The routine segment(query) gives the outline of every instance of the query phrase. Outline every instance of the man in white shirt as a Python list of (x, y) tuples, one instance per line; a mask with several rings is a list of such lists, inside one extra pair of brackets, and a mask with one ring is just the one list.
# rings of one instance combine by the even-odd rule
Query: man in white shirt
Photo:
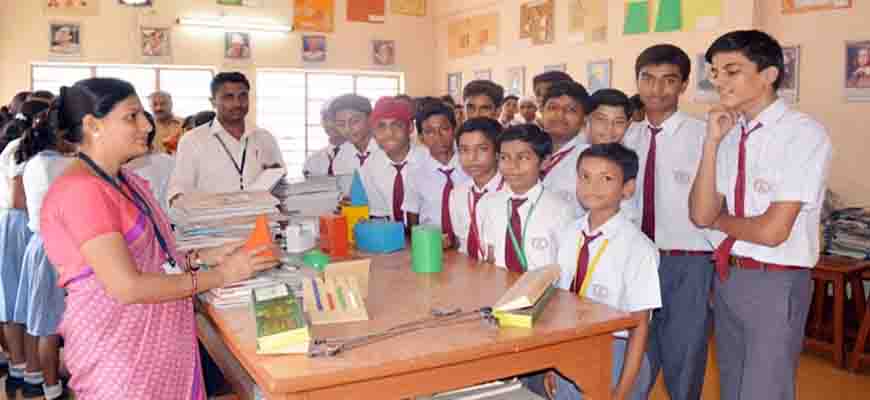
[(408, 177), (411, 169), (418, 165), (426, 156), (425, 150), (411, 144), (412, 110), (406, 101), (390, 97), (382, 97), (376, 104), (368, 121), (374, 132), (374, 137), (381, 150), (375, 154), (359, 169), (361, 178), (369, 203), (370, 216), (404, 223), (406, 218), (402, 209), (405, 193), (409, 192), (412, 183)]
[(330, 114), (329, 108), (333, 100), (330, 100), (323, 103), (320, 111), (321, 117), (321, 125), (328, 138), (329, 142), (327, 146), (315, 152), (306, 159), (303, 169), (303, 174), (305, 177), (328, 176), (335, 176), (336, 165), (336, 160), (340, 153), (341, 145), (348, 140), (336, 130), (334, 124), (334, 114)]
[(558, 230), (566, 221), (575, 220), (577, 207), (545, 188), (540, 182), (540, 164), (552, 150), (552, 142), (549, 136), (535, 125), (521, 125), (509, 128), (502, 133), (498, 141), (499, 169), (507, 186), (501, 191), (485, 195), (478, 205), (477, 213), (481, 242), (487, 261), (519, 273), (549, 265), (556, 262)]
[(186, 193), (204, 192), (209, 193), (242, 191), (255, 180), (263, 170), (271, 168), (284, 168), (284, 161), (276, 139), (266, 130), (245, 123), (245, 118), (248, 112), (250, 84), (245, 76), (238, 72), (218, 73), (211, 83), (212, 103), (217, 112), (216, 118), (210, 123), (199, 127), (185, 134), (180, 141), (174, 170), (169, 185), (167, 196), (170, 204), (180, 196)]
[(504, 128), (524, 123), (519, 115), (519, 106), (518, 104), (519, 100), (518, 96), (512, 94), (505, 97), (502, 103), (502, 109), (499, 121)]
[(504, 91), (503, 87), (489, 80), (475, 80), (468, 83), (463, 90), (463, 100), (466, 112), (466, 119), (470, 119), (478, 117), (486, 117), (494, 119), (499, 118), (504, 95)]
[(700, 167), (691, 192), (690, 205), (692, 221), (698, 225), (718, 230), (728, 237), (717, 246), (715, 253), (717, 277), (714, 281), (715, 296), (713, 300), (717, 357), (720, 374), (721, 399), (774, 399), (787, 400), (795, 398), (795, 377), (810, 302), (811, 270), (818, 260), (820, 216), (832, 154), (831, 142), (825, 128), (809, 116), (790, 108), (775, 94), (782, 80), (783, 56), (779, 43), (763, 31), (732, 31), (717, 39), (706, 52), (706, 60), (712, 64), (711, 78), (720, 96), (720, 103), (710, 110)]
[(660, 276), (663, 307), (654, 312), (649, 335), (649, 355), (652, 371), (651, 380), (637, 383), (647, 391), (651, 390), (661, 368), (665, 385), (671, 399), (699, 399), (701, 395), (707, 363), (707, 350), (710, 327), (709, 296), (713, 271), (711, 263), (712, 247), (706, 239), (704, 231), (690, 222), (687, 201), (700, 158), (705, 129), (705, 123), (678, 110), (679, 99), (688, 86), (691, 68), (690, 59), (684, 51), (670, 44), (659, 44), (647, 48), (639, 55), (635, 65), (637, 90), (646, 107), (646, 120), (631, 125), (622, 142), (638, 154), (640, 165), (634, 201), (642, 230), (657, 246), (661, 254)]
[(480, 230), (477, 224), (477, 207), (484, 195), (502, 190), (505, 182), (498, 170), (497, 151), (496, 153), (498, 139), (502, 132), (502, 125), (492, 118), (481, 117), (467, 120), (460, 128), (456, 136), (460, 163), (464, 172), (472, 178), (465, 183), (457, 186), (450, 196), (449, 204), (452, 227), (457, 241), (458, 250), (476, 260), (484, 261), (485, 255), (480, 239)]
[(553, 143), (553, 153), (542, 164), (541, 176), (544, 187), (561, 197), (566, 201), (579, 207), (576, 198), (576, 163), (579, 155), (588, 145), (581, 130), (585, 125), (585, 117), (588, 110), (589, 95), (581, 84), (571, 81), (560, 81), (553, 84), (542, 98), (543, 105), (542, 112), (542, 126), (545, 132), (550, 135)]
[(372, 111), (370, 99), (354, 94), (345, 94), (334, 99), (329, 109), (330, 114), (334, 115), (334, 122), (335, 128), (339, 134), (348, 140), (341, 145), (335, 161), (335, 175), (351, 175), (366, 163), (372, 155), (381, 151), (378, 145), (372, 138), (371, 128), (369, 124), (369, 117)]
[(418, 224), (441, 226), (444, 235), (444, 244), (448, 249), (455, 246), (449, 208), (449, 197), (455, 187), (466, 182), (469, 178), (462, 169), (456, 154), (454, 136), (456, 121), (453, 111), (449, 106), (441, 102), (426, 103), (416, 115), (416, 121), (419, 137), (428, 149), (428, 155), (421, 160), (417, 167), (413, 168), (409, 177), (414, 184), (404, 198), (403, 209), (407, 214), (409, 228)]

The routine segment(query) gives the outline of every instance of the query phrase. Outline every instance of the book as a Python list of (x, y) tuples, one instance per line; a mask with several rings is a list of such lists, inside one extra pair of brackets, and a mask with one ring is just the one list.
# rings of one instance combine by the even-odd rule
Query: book
[(531, 307), (542, 297), (549, 287), (553, 285), (558, 279), (560, 275), (561, 269), (559, 265), (555, 264), (524, 273), (493, 306), (493, 311), (511, 311)]
[(255, 318), (258, 354), (278, 354), (307, 353), (311, 338), (308, 325), (301, 306), (293, 292), (287, 284), (279, 284), (274, 286), (255, 288), (251, 290), (252, 306)]
[(495, 311), (493, 314), (501, 326), (532, 328), (535, 322), (543, 311), (552, 296), (556, 290), (556, 286), (552, 285), (546, 289), (544, 293), (533, 306), (511, 311)]

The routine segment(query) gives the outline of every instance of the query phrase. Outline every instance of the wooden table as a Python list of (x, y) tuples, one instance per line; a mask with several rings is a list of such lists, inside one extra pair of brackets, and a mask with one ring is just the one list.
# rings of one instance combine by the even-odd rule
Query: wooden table
[[(206, 305), (198, 319), (200, 338), (225, 374), (237, 376), (242, 368), (268, 399), (398, 399), (446, 391), (488, 381), (551, 368), (555, 368), (582, 387), (590, 399), (609, 399), (612, 368), (612, 332), (637, 326), (637, 322), (627, 314), (600, 304), (578, 298), (566, 291), (558, 291), (533, 329), (497, 328), (478, 322), (429, 329), (350, 350), (334, 358), (308, 358), (302, 355), (264, 356), (255, 354), (255, 324), (248, 308), (218, 310)], [(446, 253), (444, 271), (436, 274), (416, 274), (410, 271), (410, 254), (402, 253), (373, 257), (367, 306), (371, 321), (312, 327), (314, 337), (341, 337), (375, 332), (403, 323), (427, 317), (432, 307), (460, 307), (465, 311), (492, 305), (518, 276), (500, 268), (476, 263), (456, 252)], [(250, 389), (251, 381), (233, 384), (244, 391)], [(232, 355), (220, 354), (222, 344)]]

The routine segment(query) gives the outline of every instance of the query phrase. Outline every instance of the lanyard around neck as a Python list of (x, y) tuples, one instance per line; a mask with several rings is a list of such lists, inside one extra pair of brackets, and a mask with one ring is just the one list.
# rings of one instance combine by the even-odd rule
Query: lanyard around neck
[(244, 190), (244, 172), (246, 161), (246, 157), (249, 137), (244, 139), (241, 161), (241, 164), (237, 163), (237, 161), (228, 148), (226, 144), (220, 137), (218, 134), (214, 134), (214, 136), (219, 142), (226, 154), (230, 159), (239, 175), (239, 180), (240, 190)]
[[(605, 239), (601, 246), (596, 252), (588, 266), (587, 271), (579, 290), (577, 294), (581, 297), (586, 297), (585, 294), (588, 286), (591, 281), (591, 278), (601, 258), (609, 243), (609, 239)], [(579, 259), (580, 255), (580, 251), (586, 240), (582, 234), (579, 242), (577, 255), (574, 259)]]
[[(107, 172), (94, 162), (90, 157), (83, 153), (78, 153), (77, 157), (87, 164), (101, 179), (108, 183), (124, 196), (128, 200), (134, 204), (139, 211), (147, 217), (152, 224), (155, 235), (159, 245), (166, 257), (169, 263), (174, 266), (175, 262), (169, 250), (168, 244), (163, 236), (151, 210), (146, 201), (129, 183), (126, 179), (123, 174), (119, 173), (117, 182), (109, 176)], [(127, 187), (132, 196), (129, 195), (122, 189), (121, 184)]]
[(524, 247), (524, 243), (526, 239), (527, 229), (530, 224), (531, 226), (530, 219), (543, 194), (543, 189), (541, 191), (535, 200), (531, 205), (526, 215), (525, 222), (522, 227), (522, 232), (521, 241), (518, 241), (511, 225), (510, 221), (512, 216), (513, 210), (510, 196), (507, 202), (508, 230), (512, 246), (518, 257), (524, 272), (528, 269), (528, 263)]

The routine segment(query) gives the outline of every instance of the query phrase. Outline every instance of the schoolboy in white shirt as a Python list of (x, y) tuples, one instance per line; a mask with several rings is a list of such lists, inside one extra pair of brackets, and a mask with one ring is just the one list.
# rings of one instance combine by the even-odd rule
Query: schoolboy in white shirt
[(831, 142), (825, 127), (809, 116), (792, 109), (776, 95), (784, 72), (782, 49), (777, 41), (763, 31), (732, 31), (717, 39), (706, 52), (706, 60), (712, 64), (711, 76), (721, 101), (710, 110), (700, 166), (691, 191), (690, 206), (692, 221), (698, 225), (715, 229), (728, 236), (715, 250), (717, 276), (714, 280), (713, 314), (722, 399), (770, 399), (787, 400), (795, 398), (795, 377), (810, 302), (811, 270), (818, 260), (820, 216), (832, 154)]
[(499, 170), (504, 178), (506, 186), (502, 191), (486, 195), (478, 205), (477, 214), (481, 240), (488, 261), (514, 272), (523, 272), (552, 264), (556, 261), (557, 249), (557, 231), (562, 224), (575, 218), (577, 207), (545, 188), (540, 181), (540, 165), (552, 149), (552, 140), (537, 125), (525, 124), (509, 128), (502, 133), (497, 143)]
[(376, 141), (382, 151), (378, 152), (359, 169), (362, 182), (369, 201), (370, 215), (374, 218), (379, 218), (405, 223), (405, 216), (402, 209), (405, 193), (409, 190), (411, 183), (408, 178), (409, 171), (425, 156), (424, 150), (412, 145), (410, 141), (412, 118), (411, 108), (406, 101), (391, 97), (382, 97), (376, 104), (369, 120)]
[(369, 117), (372, 111), (372, 107), (368, 98), (354, 94), (345, 94), (334, 99), (329, 108), (329, 114), (334, 115), (334, 126), (338, 133), (348, 139), (341, 146), (334, 165), (335, 175), (351, 175), (359, 168), (364, 165), (373, 154), (380, 152), (380, 148), (372, 138), (371, 128), (369, 124)]
[(486, 117), (494, 119), (498, 119), (501, 112), (501, 108), (504, 96), (504, 91), (503, 87), (489, 80), (475, 80), (468, 83), (463, 90), (463, 98), (466, 114), (466, 120), (478, 117)]
[(480, 230), (477, 224), (477, 207), (484, 195), (500, 191), (504, 186), (504, 180), (498, 171), (497, 154), (496, 150), (498, 138), (502, 131), (502, 125), (494, 119), (483, 117), (468, 119), (460, 128), (456, 136), (460, 163), (464, 172), (472, 178), (465, 183), (457, 186), (450, 196), (450, 215), (459, 251), (476, 260), (485, 260), (485, 253), (480, 241)]
[(335, 164), (343, 143), (347, 142), (347, 138), (343, 136), (335, 129), (334, 122), (334, 114), (330, 114), (329, 110), (332, 100), (323, 103), (320, 111), (321, 115), (321, 125), (328, 138), (328, 145), (314, 153), (306, 159), (303, 169), (303, 175), (306, 177), (329, 176), (335, 176)]
[(585, 124), (585, 117), (589, 108), (588, 103), (589, 97), (587, 91), (581, 84), (571, 81), (560, 81), (553, 84), (543, 97), (542, 120), (542, 128), (551, 137), (553, 144), (553, 153), (542, 164), (541, 178), (543, 186), (572, 204), (578, 204), (575, 196), (576, 188), (576, 172), (575, 167), (578, 156), (588, 145), (581, 132)]
[(464, 183), (470, 179), (461, 168), (455, 148), (454, 133), (456, 126), (456, 120), (452, 108), (442, 102), (430, 102), (423, 105), (416, 115), (416, 121), (419, 137), (429, 151), (417, 166), (411, 170), (410, 179), (413, 183), (410, 192), (406, 194), (402, 208), (407, 214), (407, 226), (411, 227), (418, 224), (424, 224), (440, 226), (444, 235), (443, 245), (447, 248), (455, 247), (455, 240), (451, 223), (449, 204), (450, 194), (456, 186)]
[(677, 400), (697, 399), (701, 397), (707, 362), (707, 351), (711, 317), (709, 307), (709, 297), (713, 271), (711, 263), (712, 248), (703, 231), (690, 221), (687, 200), (700, 158), (705, 126), (703, 122), (679, 110), (679, 99), (688, 86), (691, 73), (690, 58), (682, 49), (669, 44), (659, 44), (647, 48), (638, 56), (635, 66), (638, 93), (645, 106), (645, 120), (632, 125), (622, 142), (637, 153), (640, 161), (637, 192), (634, 198), (641, 229), (658, 247), (661, 253), (660, 273), (663, 307), (655, 312), (650, 327), (649, 357), (652, 369), (652, 381), (640, 383), (650, 392), (660, 369), (664, 376), (665, 386), (670, 398)]
[[(645, 355), (650, 312), (661, 306), (658, 272), (659, 255), (656, 247), (620, 210), (621, 201), (632, 196), (638, 169), (638, 160), (635, 153), (618, 143), (593, 145), (582, 153), (577, 163), (577, 198), (589, 212), (585, 216), (565, 226), (559, 233), (558, 262), (562, 270), (558, 284), (560, 288), (631, 314), (640, 324), (632, 330), (616, 332), (613, 347), (613, 399), (646, 399), (634, 384), (650, 371)], [(567, 379), (551, 371), (544, 380), (544, 386), (550, 397), (559, 400), (582, 399), (582, 390)]]

